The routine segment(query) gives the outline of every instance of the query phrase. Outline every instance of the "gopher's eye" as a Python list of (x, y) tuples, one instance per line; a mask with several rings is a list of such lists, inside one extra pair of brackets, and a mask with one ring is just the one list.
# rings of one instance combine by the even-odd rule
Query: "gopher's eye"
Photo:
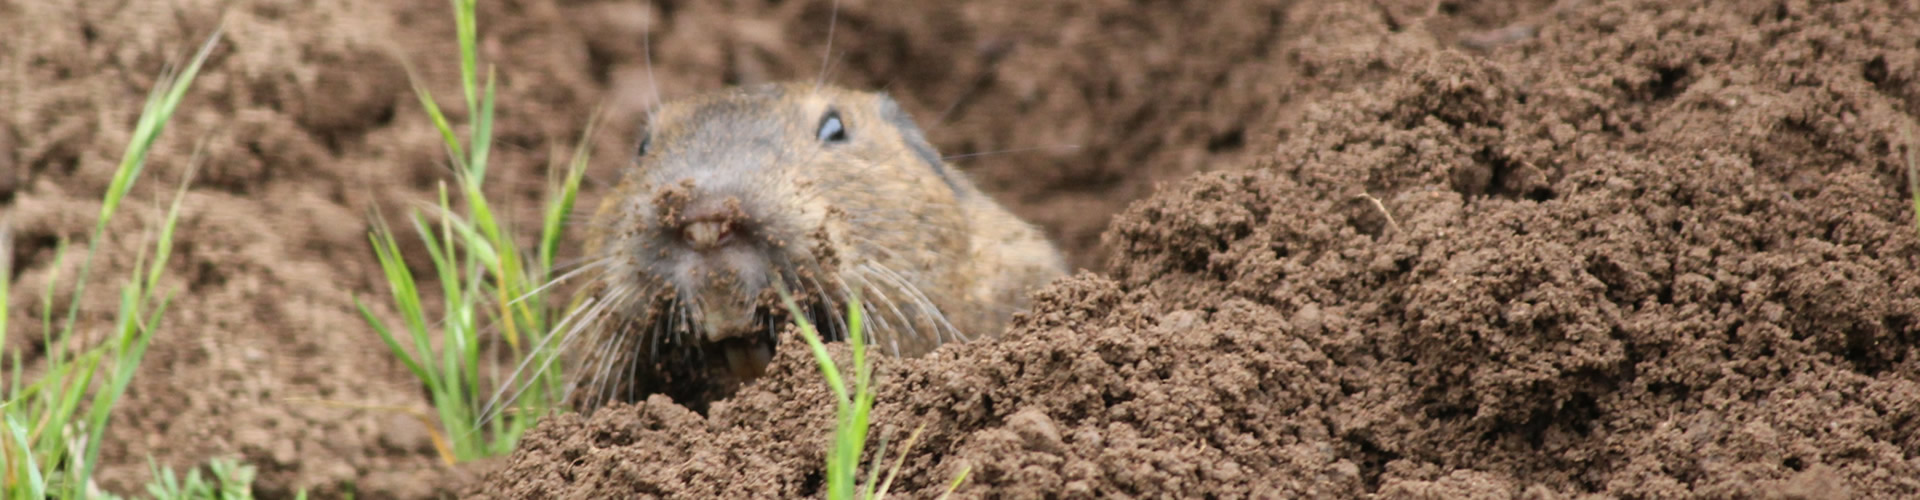
[(818, 139), (825, 143), (843, 143), (847, 141), (848, 137), (839, 114), (833, 110), (829, 110), (822, 118), (817, 133)]
[(642, 137), (641, 141), (637, 147), (637, 156), (644, 156), (649, 153), (651, 144), (651, 137), (650, 134)]

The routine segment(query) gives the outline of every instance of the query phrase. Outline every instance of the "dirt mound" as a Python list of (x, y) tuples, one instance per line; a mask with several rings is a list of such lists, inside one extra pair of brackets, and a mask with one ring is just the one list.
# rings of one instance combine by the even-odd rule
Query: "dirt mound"
[[(1905, 186), (1911, 127), (1920, 101), (1920, 10), (1859, 1), (1824, 4), (1644, 1), (1512, 10), (1539, 14), (1537, 34), (1482, 56), (1447, 48), (1414, 10), (1343, 4), (1287, 11), (1281, 30), (1297, 36), (1285, 57), (1306, 81), (1353, 80), (1354, 86), (1307, 106), (1282, 126), (1276, 149), (1258, 149), (1253, 168), (1198, 175), (1134, 205), (1110, 228), (1111, 278), (1083, 275), (1040, 291), (1038, 305), (1000, 340), (944, 348), (925, 359), (884, 361), (877, 421), (896, 435), (924, 422), (926, 444), (909, 455), (895, 490), (932, 497), (964, 466), (973, 469), (962, 495), (1130, 496), (1633, 497), (1908, 497), (1919, 495), (1920, 358), (1920, 247)], [(805, 356), (783, 349), (768, 378), (700, 418), (663, 399), (547, 421), (479, 492), (506, 498), (818, 494), (831, 404)]]

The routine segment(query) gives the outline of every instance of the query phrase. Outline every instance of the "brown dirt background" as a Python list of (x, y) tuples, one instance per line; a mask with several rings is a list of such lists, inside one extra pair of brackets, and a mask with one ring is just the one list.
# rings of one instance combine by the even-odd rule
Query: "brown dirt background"
[[(920, 360), (882, 360), (877, 430), (895, 433), (927, 425), (894, 490), (931, 498), (964, 466), (973, 471), (960, 496), (975, 497), (1913, 497), (1920, 493), (1920, 258), (1902, 160), (1920, 104), (1920, 6), (1912, 2), (1561, 1), (1063, 2), (980, 1), (963, 5), (845, 0), (840, 6), (831, 81), (895, 93), (946, 154), (1046, 148), (959, 160), (989, 192), (1051, 233), (1086, 273), (1039, 292), (1039, 304), (1000, 340), (953, 346)], [(364, 497), (818, 496), (831, 405), (809, 359), (783, 350), (766, 379), (700, 417), (663, 400), (546, 421), (514, 455), (486, 469), (437, 466), (422, 425), (394, 407), (425, 411), (424, 395), (353, 311), (354, 295), (385, 300), (365, 238), (372, 212), (399, 214), (448, 176), (437, 139), (407, 87), (409, 65), (445, 100), (456, 95), (452, 24), (443, 2), (261, 0), (77, 3), (0, 0), (0, 28), (17, 35), (0, 47), (0, 201), (15, 229), (16, 290), (41, 290), (58, 237), (83, 238), (146, 92), (165, 63), (180, 60), (223, 20), (228, 34), (157, 150), (82, 303), (84, 325), (96, 333), (111, 319), (110, 279), (131, 266), (145, 230), (201, 150), (167, 284), (179, 294), (107, 437), (102, 486), (129, 493), (146, 479), (146, 458), (177, 467), (232, 454), (261, 467), (260, 494), (274, 499), (306, 486), (322, 499), (353, 491)], [(826, 46), (829, 2), (666, 2), (525, 0), (482, 2), (483, 56), (499, 65), (502, 95), (495, 183), (515, 220), (531, 224), (544, 181), (596, 109), (605, 112), (591, 178), (611, 180), (656, 84), (668, 96), (745, 82), (818, 76)], [(38, 321), (15, 321), (7, 348), (40, 353)], [(1517, 25), (1537, 35), (1487, 50), (1461, 47)], [(19, 293), (7, 309), (14, 318), (37, 317), (39, 294)], [(641, 58), (645, 32), (653, 33), (653, 77)]]

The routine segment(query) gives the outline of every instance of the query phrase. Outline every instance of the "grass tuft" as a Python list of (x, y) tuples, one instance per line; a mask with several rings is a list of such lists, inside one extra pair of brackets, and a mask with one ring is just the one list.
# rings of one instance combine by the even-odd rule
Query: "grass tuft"
[[(908, 452), (918, 441), (924, 426), (917, 427), (909, 436), (884, 480), (879, 475), (887, 446), (884, 435), (878, 447), (864, 483), (857, 483), (859, 461), (869, 438), (871, 412), (875, 394), (872, 379), (872, 366), (864, 329), (863, 311), (859, 297), (849, 298), (847, 311), (848, 341), (854, 367), (854, 383), (849, 386), (836, 363), (829, 354), (816, 328), (807, 318), (789, 292), (776, 284), (776, 288), (810, 350), (833, 394), (836, 408), (836, 423), (827, 461), (827, 498), (834, 500), (869, 499), (876, 500), (884, 498)], [(951, 483), (943, 497), (957, 489), (970, 471), (970, 467), (961, 471)]]
[[(416, 95), (441, 136), (453, 164), (453, 187), (441, 184), (436, 204), (408, 214), (414, 232), (425, 244), (444, 305), (439, 317), (430, 320), (419, 281), (403, 259), (399, 236), (384, 220), (377, 220), (369, 237), (401, 318), (400, 325), (389, 325), (356, 297), (363, 316), (389, 348), (428, 390), (443, 433), (435, 438), (443, 460), (449, 464), (511, 452), (523, 432), (562, 403), (562, 378), (551, 331), (565, 309), (549, 300), (547, 284), (553, 281), (557, 249), (564, 236), (566, 217), (572, 211), (588, 159), (587, 139), (593, 128), (590, 122), (563, 177), (551, 186), (538, 241), (530, 248), (519, 246), (507, 224), (498, 218), (484, 191), (494, 119), (496, 79), (490, 66), (483, 82), (478, 74), (475, 0), (452, 0), (460, 46), (461, 86), (471, 121), (465, 143), (424, 83), (414, 80)], [(496, 332), (508, 351), (505, 355), (535, 367), (524, 390), (506, 408), (492, 408), (485, 387), (501, 384), (497, 353), (488, 351), (490, 332)]]
[[(26, 381), (22, 352), (11, 352), (10, 382), (0, 387), (0, 497), (26, 499), (99, 497), (91, 479), (99, 459), (100, 445), (113, 408), (126, 389), (138, 367), (172, 295), (157, 290), (171, 252), (174, 233), (186, 187), (184, 181), (166, 213), (150, 253), (145, 247), (120, 290), (120, 303), (112, 329), (101, 344), (76, 351), (78, 314), (94, 257), (107, 235), (107, 226), (143, 172), (150, 151), (221, 36), (217, 29), (180, 73), (165, 73), (149, 94), (130, 141), (106, 193), (84, 253), (63, 320), (56, 323), (53, 305), (58, 272), (49, 279), (40, 316), (46, 350), (44, 371)], [(0, 265), (0, 304), (6, 304), (10, 289), (9, 265)], [(56, 246), (53, 269), (59, 269), (70, 255), (66, 240)], [(6, 345), (6, 315), (0, 315), (0, 346)]]
[[(838, 500), (856, 498), (856, 479), (860, 456), (867, 442), (874, 393), (871, 386), (871, 365), (868, 361), (864, 335), (863, 315), (857, 298), (849, 299), (847, 312), (848, 340), (854, 366), (854, 384), (850, 389), (839, 368), (826, 349), (823, 339), (798, 306), (791, 294), (782, 287), (779, 291), (783, 302), (795, 321), (833, 395), (836, 409), (836, 424), (826, 463), (828, 498)], [(871, 498), (874, 482), (870, 481), (860, 498)]]
[(231, 458), (213, 459), (207, 466), (212, 478), (203, 477), (199, 469), (190, 469), (184, 479), (170, 468), (162, 468), (150, 462), (149, 467), (154, 478), (147, 488), (148, 494), (157, 500), (253, 500), (252, 486), (256, 472), (254, 466), (242, 464)]

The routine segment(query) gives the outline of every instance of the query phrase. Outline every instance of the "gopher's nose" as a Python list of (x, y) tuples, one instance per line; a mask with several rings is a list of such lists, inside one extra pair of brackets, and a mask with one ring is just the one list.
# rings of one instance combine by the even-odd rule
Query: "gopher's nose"
[(691, 247), (700, 250), (706, 250), (719, 247), (730, 241), (735, 231), (733, 219), (726, 217), (706, 217), (691, 221), (683, 227), (682, 232), (683, 237)]
[(654, 202), (669, 237), (677, 236), (688, 246), (697, 251), (705, 251), (723, 247), (741, 235), (751, 220), (738, 194), (724, 186), (697, 186), (688, 178), (656, 192)]

